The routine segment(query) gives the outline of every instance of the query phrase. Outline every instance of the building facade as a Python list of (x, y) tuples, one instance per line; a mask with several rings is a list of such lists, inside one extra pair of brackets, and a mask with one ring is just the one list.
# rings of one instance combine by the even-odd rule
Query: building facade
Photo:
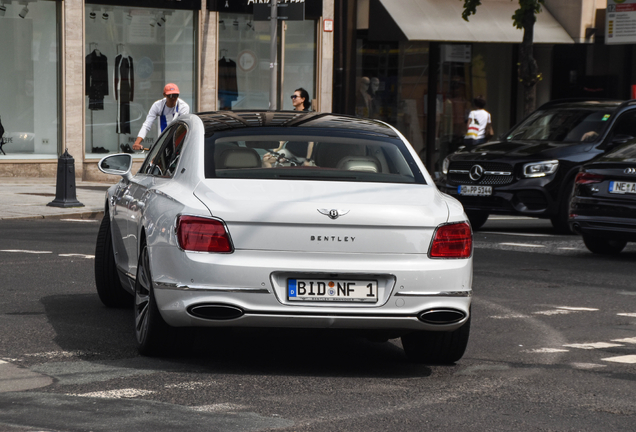
[[(0, 34), (6, 42), (2, 48), (5, 60), (0, 64), (0, 79), (5, 83), (0, 92), (5, 101), (0, 111), (0, 120), (5, 131), (0, 160), (0, 176), (55, 177), (58, 157), (66, 150), (75, 158), (75, 175), (86, 180), (98, 180), (104, 177), (97, 169), (97, 163), (105, 154), (130, 151), (151, 105), (161, 97), (164, 85), (170, 82), (178, 84), (181, 98), (193, 112), (226, 109), (267, 109), (269, 105), (270, 75), (270, 24), (267, 16), (255, 14), (255, 0), (15, 0), (5, 1), (0, 8)], [(292, 109), (290, 96), (298, 86), (308, 89), (316, 110), (331, 111), (333, 64), (333, 32), (323, 24), (333, 17), (333, 0), (281, 1), (301, 8), (304, 15), (279, 20), (277, 43), (279, 108)], [(143, 142), (149, 147), (157, 139), (158, 129), (155, 123)], [(140, 164), (144, 155), (134, 155)]]

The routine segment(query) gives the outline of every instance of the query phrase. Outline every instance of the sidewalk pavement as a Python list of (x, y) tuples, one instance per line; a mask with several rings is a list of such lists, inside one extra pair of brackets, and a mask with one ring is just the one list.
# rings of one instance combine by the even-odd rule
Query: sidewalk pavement
[(46, 206), (56, 198), (56, 178), (34, 178), (0, 177), (0, 220), (44, 218), (79, 218), (86, 219), (103, 217), (106, 190), (113, 184), (108, 183), (90, 182), (76, 180), (76, 199), (85, 206), (81, 207), (65, 208)]

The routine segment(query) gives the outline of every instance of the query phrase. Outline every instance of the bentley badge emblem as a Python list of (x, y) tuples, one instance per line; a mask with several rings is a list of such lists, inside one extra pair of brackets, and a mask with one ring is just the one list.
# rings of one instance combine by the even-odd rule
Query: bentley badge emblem
[(484, 170), (482, 166), (478, 165), (475, 165), (471, 167), (469, 175), (470, 177), (473, 181), (477, 181), (481, 179), (484, 173)]
[(347, 210), (331, 209), (332, 210), (326, 209), (317, 209), (320, 213), (325, 215), (334, 220), (341, 216), (343, 216), (347, 214), (351, 210)]

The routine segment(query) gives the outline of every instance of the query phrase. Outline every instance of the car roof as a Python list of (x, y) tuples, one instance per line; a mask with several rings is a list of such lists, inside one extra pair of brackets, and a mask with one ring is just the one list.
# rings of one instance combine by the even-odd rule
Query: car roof
[(386, 124), (375, 120), (337, 114), (299, 111), (275, 111), (259, 110), (241, 111), (222, 111), (197, 113), (203, 122), (206, 137), (212, 135), (216, 132), (252, 128), (312, 128), (332, 130), (336, 129), (345, 132), (356, 132), (391, 137), (398, 137), (394, 129)]
[(615, 109), (620, 107), (623, 105), (627, 106), (632, 105), (636, 105), (636, 100), (627, 101), (623, 100), (605, 99), (582, 99), (569, 99), (553, 100), (542, 105), (539, 109), (556, 108), (588, 108), (611, 109)]

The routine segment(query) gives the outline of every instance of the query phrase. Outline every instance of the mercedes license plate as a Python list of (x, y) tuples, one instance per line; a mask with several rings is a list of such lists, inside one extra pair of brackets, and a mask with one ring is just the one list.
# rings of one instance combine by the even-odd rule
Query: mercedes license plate
[(632, 182), (611, 181), (609, 185), (609, 192), (617, 194), (636, 194), (636, 183)]
[(466, 185), (458, 186), (458, 194), (465, 196), (488, 196), (492, 195), (492, 186), (486, 186)]
[(289, 301), (341, 302), (378, 302), (378, 287), (377, 280), (340, 280), (318, 279), (288, 279), (288, 297)]

